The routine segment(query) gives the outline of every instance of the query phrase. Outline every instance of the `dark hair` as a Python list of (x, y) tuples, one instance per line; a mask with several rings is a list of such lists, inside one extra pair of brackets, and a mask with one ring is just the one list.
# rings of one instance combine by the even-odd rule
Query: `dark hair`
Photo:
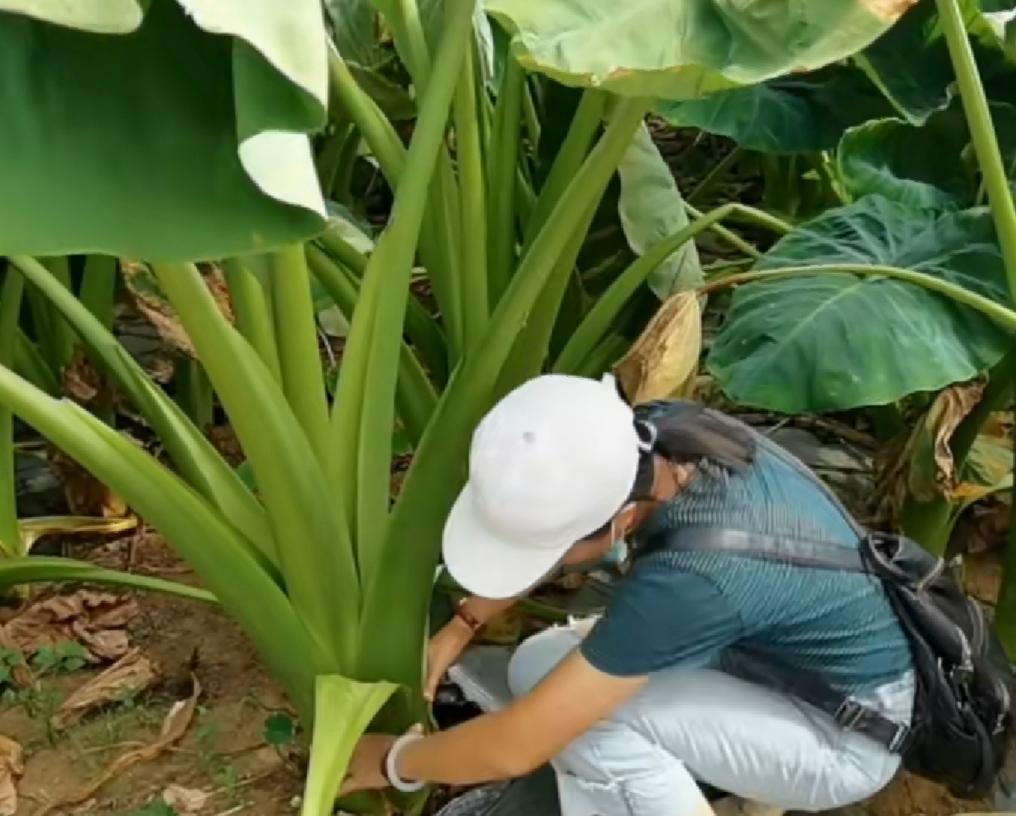
[[(650, 498), (655, 474), (654, 456), (659, 455), (676, 464), (698, 464), (704, 460), (730, 471), (741, 472), (750, 466), (755, 456), (756, 442), (750, 430), (740, 423), (699, 405), (681, 402), (657, 403), (636, 409), (635, 428), (638, 435), (640, 453), (635, 481), (625, 503)], [(610, 526), (609, 522), (587, 535), (587, 539), (598, 537), (608, 530)]]

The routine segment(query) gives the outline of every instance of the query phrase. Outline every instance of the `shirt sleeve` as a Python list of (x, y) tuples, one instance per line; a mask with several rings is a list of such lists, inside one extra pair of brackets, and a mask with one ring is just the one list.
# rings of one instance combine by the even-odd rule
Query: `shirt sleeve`
[(698, 574), (656, 569), (641, 570), (637, 568), (619, 585), (605, 614), (596, 624), (581, 645), (581, 652), (588, 662), (600, 671), (616, 676), (637, 676), (678, 665), (697, 668), (710, 664), (724, 648), (736, 642), (742, 635), (743, 629), (738, 612), (712, 581)]

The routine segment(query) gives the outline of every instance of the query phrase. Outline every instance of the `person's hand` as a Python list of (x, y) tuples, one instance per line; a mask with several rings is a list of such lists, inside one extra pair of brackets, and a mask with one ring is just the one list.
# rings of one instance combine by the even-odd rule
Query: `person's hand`
[(397, 737), (383, 734), (364, 734), (356, 745), (340, 790), (340, 796), (366, 790), (377, 790), (390, 787), (384, 772), (384, 764), (387, 754)]
[(474, 634), (471, 628), (457, 616), (453, 616), (451, 620), (430, 639), (427, 651), (427, 671), (423, 697), (428, 701), (433, 702), (437, 688), (448, 669), (458, 658), (471, 641)]

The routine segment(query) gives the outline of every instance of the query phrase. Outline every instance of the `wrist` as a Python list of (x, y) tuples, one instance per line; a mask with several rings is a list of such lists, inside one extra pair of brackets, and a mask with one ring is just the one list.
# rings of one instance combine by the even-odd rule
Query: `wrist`
[(390, 786), (403, 793), (415, 793), (427, 785), (424, 781), (407, 779), (402, 775), (401, 769), (403, 764), (401, 760), (406, 750), (423, 738), (422, 734), (410, 732), (395, 740), (390, 746), (383, 759), (382, 768), (383, 775)]
[(464, 599), (457, 604), (452, 621), (456, 626), (458, 632), (470, 640), (479, 630), (484, 625), (485, 621), (474, 613), (467, 605), (468, 599)]

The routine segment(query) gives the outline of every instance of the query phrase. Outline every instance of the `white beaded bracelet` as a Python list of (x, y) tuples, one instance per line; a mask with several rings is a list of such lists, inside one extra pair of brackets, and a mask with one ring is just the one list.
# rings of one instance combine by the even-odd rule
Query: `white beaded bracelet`
[(410, 782), (402, 779), (398, 774), (396, 765), (399, 752), (409, 744), (423, 738), (422, 734), (414, 733), (407, 733), (397, 739), (392, 745), (385, 758), (384, 768), (386, 779), (393, 788), (404, 793), (414, 793), (424, 788), (426, 784), (424, 781), (418, 781)]

